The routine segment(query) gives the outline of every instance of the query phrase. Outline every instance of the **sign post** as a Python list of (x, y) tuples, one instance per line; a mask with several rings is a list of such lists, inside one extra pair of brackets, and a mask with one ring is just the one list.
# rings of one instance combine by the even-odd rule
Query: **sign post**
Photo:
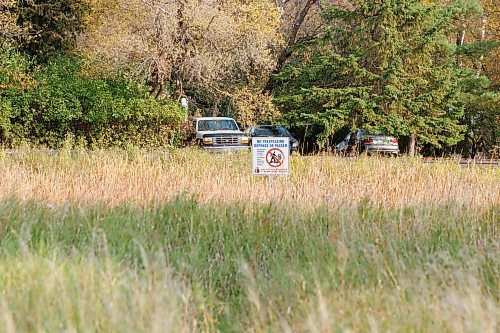
[(290, 139), (287, 137), (254, 137), (252, 140), (252, 166), (254, 175), (289, 175), (290, 155)]

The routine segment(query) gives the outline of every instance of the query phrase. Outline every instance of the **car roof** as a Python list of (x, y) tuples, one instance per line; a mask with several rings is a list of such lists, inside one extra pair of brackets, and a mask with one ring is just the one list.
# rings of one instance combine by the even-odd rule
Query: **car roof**
[(234, 119), (229, 117), (197, 117), (192, 119), (197, 120), (233, 120), (234, 122)]
[(250, 127), (261, 128), (269, 128), (284, 127), (280, 125), (254, 125)]

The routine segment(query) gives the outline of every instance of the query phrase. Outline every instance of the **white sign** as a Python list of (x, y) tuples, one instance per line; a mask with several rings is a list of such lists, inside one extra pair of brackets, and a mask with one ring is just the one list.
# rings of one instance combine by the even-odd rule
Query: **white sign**
[(289, 175), (290, 149), (290, 139), (287, 137), (254, 137), (252, 140), (252, 160), (253, 174), (258, 175)]
[(182, 106), (185, 110), (185, 120), (187, 120), (189, 115), (189, 102), (187, 98), (183, 97), (181, 99), (181, 104)]

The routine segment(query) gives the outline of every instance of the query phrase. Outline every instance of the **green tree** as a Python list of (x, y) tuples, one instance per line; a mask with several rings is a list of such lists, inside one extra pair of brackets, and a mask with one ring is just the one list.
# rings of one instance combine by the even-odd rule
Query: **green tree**
[(462, 88), (464, 92), (461, 101), (464, 108), (464, 114), (461, 123), (467, 126), (467, 131), (465, 136), (465, 140), (458, 145), (457, 150), (463, 154), (473, 157), (480, 152), (498, 156), (500, 144), (499, 140), (500, 136), (500, 94), (490, 80), (485, 76), (480, 76), (474, 75), (475, 71), (471, 69), (463, 68), (464, 77), (461, 82)]
[(498, 155), (500, 127), (500, 94), (498, 90), (498, 57), (499, 53), (498, 30), (498, 12), (494, 2), (490, 0), (468, 1), (471, 10), (460, 15), (460, 19), (456, 22), (457, 38), (457, 64), (461, 70), (463, 79), (461, 83), (463, 92), (462, 104), (464, 108), (464, 116), (461, 123), (468, 127), (465, 138), (455, 149), (461, 153), (473, 157), (479, 152), (488, 152)]
[(326, 49), (328, 39), (323, 39), (302, 50), (300, 59), (286, 66), (278, 77), (279, 86), (275, 100), (283, 112), (286, 119), (291, 126), (304, 126), (312, 123), (311, 133), (315, 134), (320, 143), (325, 143), (333, 133), (346, 126), (353, 128), (359, 127), (373, 118), (375, 105), (371, 99), (373, 88), (373, 75), (361, 67), (358, 59), (351, 55), (346, 57)]
[(423, 5), (419, 0), (381, 0), (377, 1), (357, 0), (351, 9), (332, 7), (325, 10), (325, 18), (329, 23), (329, 28), (321, 38), (303, 46), (301, 51), (278, 76), (280, 84), (276, 100), (288, 119), (299, 120), (315, 124), (319, 130), (318, 140), (323, 143), (337, 130), (345, 126), (385, 131), (409, 138), (409, 154), (414, 154), (416, 140), (437, 147), (455, 144), (462, 139), (465, 127), (458, 123), (463, 114), (463, 106), (460, 102), (461, 97), (460, 72), (456, 67), (455, 54), (456, 47), (448, 37), (458, 12), (464, 10), (458, 3), (445, 6), (438, 4)]

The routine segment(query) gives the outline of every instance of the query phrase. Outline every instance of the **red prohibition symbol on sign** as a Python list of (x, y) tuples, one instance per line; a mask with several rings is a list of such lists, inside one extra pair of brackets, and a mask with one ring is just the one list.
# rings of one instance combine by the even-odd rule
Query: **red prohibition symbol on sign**
[(283, 163), (285, 156), (281, 150), (277, 148), (273, 148), (268, 151), (266, 155), (266, 161), (269, 166), (276, 168), (276, 167), (280, 167)]

